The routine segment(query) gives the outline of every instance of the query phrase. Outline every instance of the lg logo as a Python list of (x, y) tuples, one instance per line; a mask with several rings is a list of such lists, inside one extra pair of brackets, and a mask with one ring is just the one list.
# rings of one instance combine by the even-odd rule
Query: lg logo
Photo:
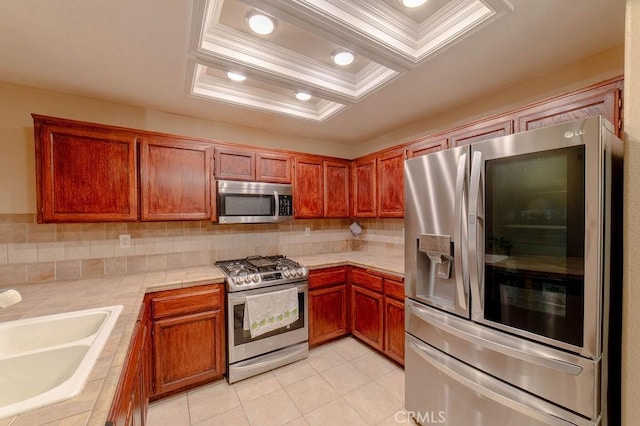
[(568, 131), (564, 133), (564, 137), (568, 139), (582, 135), (586, 133), (587, 132), (583, 129), (576, 131)]

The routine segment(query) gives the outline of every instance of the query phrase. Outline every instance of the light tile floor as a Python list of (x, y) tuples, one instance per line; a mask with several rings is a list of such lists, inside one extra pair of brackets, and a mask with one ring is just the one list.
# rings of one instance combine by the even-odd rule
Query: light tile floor
[(148, 410), (148, 426), (179, 426), (183, 425), (214, 426), (244, 426), (361, 425), (411, 425), (404, 411), (404, 369), (351, 336), (311, 349), (308, 358), (246, 380), (230, 385), (225, 381), (219, 381), (152, 403)]

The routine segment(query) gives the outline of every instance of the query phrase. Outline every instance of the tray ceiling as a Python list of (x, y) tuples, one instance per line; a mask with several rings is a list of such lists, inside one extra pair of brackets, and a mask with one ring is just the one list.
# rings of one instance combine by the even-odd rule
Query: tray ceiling
[[(393, 131), (500, 92), (596, 54), (617, 61), (612, 68), (601, 65), (603, 79), (612, 76), (609, 70), (620, 68), (619, 48), (624, 44), (625, 0), (429, 0), (420, 8), (408, 10), (397, 0), (189, 0), (185, 1), (165, 0), (9, 0), (0, 2), (0, 82), (41, 89), (140, 108), (144, 111), (118, 108), (123, 113), (101, 116), (97, 109), (71, 109), (50, 103), (45, 93), (13, 99), (32, 112), (117, 125), (129, 125), (128, 114), (142, 115), (151, 130), (173, 132), (172, 115), (208, 120), (212, 125), (202, 126), (193, 121), (195, 135), (213, 139), (252, 134), (241, 142), (278, 145), (280, 137), (300, 138), (302, 150), (316, 150), (310, 145), (330, 143), (355, 146)], [(258, 9), (277, 18), (275, 31), (268, 37), (249, 33), (243, 17), (248, 9)], [(354, 63), (346, 68), (333, 65), (329, 57), (336, 47), (344, 47), (357, 54)], [(226, 79), (225, 72), (231, 68), (248, 76), (239, 84)], [(293, 91), (306, 90), (314, 96), (307, 102), (294, 100)], [(564, 75), (565, 81), (584, 78), (580, 75)], [(585, 75), (595, 76), (598, 71), (591, 67)], [(418, 124), (418, 133), (427, 129)]]
[[(339, 113), (404, 73), (411, 70), (480, 26), (496, 20), (511, 9), (503, 0), (430, 0), (422, 7), (410, 9), (401, 5), (399, 0), (374, 1), (332, 0), (298, 0), (294, 1), (262, 0), (198, 0), (194, 8), (191, 46), (193, 57), (191, 61), (188, 86), (190, 94), (202, 98), (314, 121), (322, 122)], [(255, 34), (248, 26), (246, 17), (255, 10), (273, 18), (276, 23), (275, 31), (268, 35)], [(345, 49), (355, 54), (354, 63), (339, 67), (331, 61), (331, 55), (339, 49)], [(225, 72), (240, 73), (248, 78), (242, 82), (230, 81)], [(302, 101), (295, 98), (297, 90), (310, 94), (311, 100)]]

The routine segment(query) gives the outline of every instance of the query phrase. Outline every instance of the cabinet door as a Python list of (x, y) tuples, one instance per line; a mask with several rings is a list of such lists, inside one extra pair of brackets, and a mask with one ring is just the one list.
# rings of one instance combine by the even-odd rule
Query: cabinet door
[(92, 222), (115, 221), (136, 221), (138, 216), (137, 191), (136, 134), (102, 126), (34, 115), (38, 217), (38, 222)]
[(347, 307), (347, 286), (345, 284), (336, 286), (309, 291), (309, 344), (314, 345), (341, 336), (348, 334)]
[(225, 365), (224, 354), (224, 316), (222, 310), (217, 310), (153, 321), (153, 332), (154, 371), (155, 383), (154, 394), (155, 396), (209, 381), (217, 377), (221, 377), (224, 372)]
[(352, 286), (351, 311), (351, 322), (352, 334), (371, 346), (381, 351), (383, 350), (383, 297), (381, 293), (377, 293), (354, 285)]
[(621, 102), (621, 82), (616, 82), (546, 102), (524, 110), (516, 114), (516, 131), (519, 132), (553, 125), (568, 121), (601, 115), (613, 124), (619, 134), (621, 127), (621, 116), (620, 112)]
[(270, 153), (256, 153), (256, 175), (257, 181), (263, 182), (282, 183), (291, 183), (291, 165), (292, 161), (290, 156), (282, 154)]
[(295, 218), (322, 218), (324, 213), (324, 209), (323, 205), (324, 201), (323, 164), (321, 159), (306, 157), (300, 157), (296, 159), (294, 196), (295, 214)]
[(324, 171), (324, 217), (337, 218), (345, 218), (349, 217), (350, 211), (350, 166), (348, 162), (330, 161), (323, 161)]
[(384, 301), (384, 322), (385, 326), (384, 339), (385, 340), (384, 349), (385, 354), (400, 363), (404, 365), (404, 347), (405, 335), (404, 312), (404, 303), (385, 296)]
[(411, 144), (408, 149), (408, 158), (413, 158), (424, 155), (443, 150), (448, 148), (448, 139), (445, 137), (437, 137), (435, 138), (428, 138), (423, 140), (417, 141)]
[(182, 140), (172, 140), (168, 138), (146, 138), (141, 143), (140, 169), (141, 183), (141, 202), (142, 206), (141, 219), (149, 221), (158, 220), (202, 220), (211, 219), (211, 168), (212, 146), (207, 144)]
[(513, 119), (501, 117), (496, 119), (491, 119), (479, 122), (454, 131), (449, 136), (450, 145), (453, 147), (463, 145), (465, 145), (511, 134), (513, 133)]
[(148, 318), (143, 304), (137, 323), (134, 328), (131, 343), (127, 352), (121, 376), (117, 386), (113, 402), (107, 417), (107, 425), (114, 426), (145, 425), (149, 393), (149, 339)]
[(376, 177), (377, 165), (376, 158), (371, 157), (360, 159), (355, 161), (353, 167), (353, 215), (356, 217), (377, 217), (377, 211), (376, 200), (377, 202), (376, 191), (377, 181)]
[(399, 218), (404, 217), (404, 167), (405, 153), (403, 149), (380, 156), (377, 161), (378, 211), (378, 217), (392, 217)]
[(254, 150), (232, 147), (215, 147), (215, 175), (217, 179), (241, 180), (256, 181), (256, 156)]

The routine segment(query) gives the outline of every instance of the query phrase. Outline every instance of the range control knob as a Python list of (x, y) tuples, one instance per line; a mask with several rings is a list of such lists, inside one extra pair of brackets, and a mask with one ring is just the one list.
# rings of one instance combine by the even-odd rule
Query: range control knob
[(283, 273), (283, 274), (285, 278), (289, 278), (291, 275), (291, 271), (289, 270), (285, 270)]
[(255, 283), (258, 283), (260, 280), (260, 275), (256, 274), (255, 273), (252, 277), (252, 281)]

